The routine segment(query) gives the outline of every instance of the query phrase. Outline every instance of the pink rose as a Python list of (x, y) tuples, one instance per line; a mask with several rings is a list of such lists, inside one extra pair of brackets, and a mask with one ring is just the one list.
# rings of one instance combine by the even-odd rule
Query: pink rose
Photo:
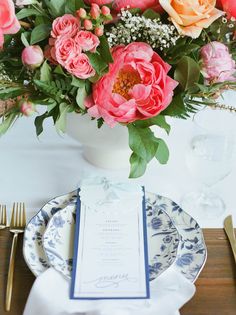
[(65, 67), (67, 70), (69, 72), (75, 76), (82, 79), (86, 79), (94, 76), (96, 73), (94, 69), (90, 63), (88, 56), (85, 54), (82, 53), (78, 55), (69, 59), (66, 64)]
[(0, 3), (0, 48), (2, 48), (4, 43), (4, 34), (13, 34), (17, 33), (20, 29), (21, 27), (15, 15), (15, 9), (14, 4), (12, 0), (1, 0)]
[(221, 43), (216, 41), (214, 41), (204, 46), (201, 50), (201, 55), (203, 63), (202, 66), (202, 71), (205, 78), (207, 82), (217, 82), (232, 81), (236, 81), (235, 73), (236, 75), (236, 66), (235, 62), (232, 58), (231, 54), (229, 52), (228, 47)]
[(44, 55), (42, 49), (37, 45), (33, 46), (29, 46), (25, 48), (24, 49), (22, 52), (22, 61), (24, 65), (32, 69), (34, 69), (40, 67), (44, 60)]
[(61, 36), (61, 35), (65, 35), (73, 37), (78, 32), (80, 25), (79, 21), (77, 18), (70, 14), (66, 14), (61, 17), (56, 18), (53, 22), (52, 27), (51, 36), (55, 38)]
[(159, 0), (114, 0), (113, 6), (116, 11), (120, 11), (123, 8), (128, 8), (126, 7), (133, 8), (139, 8), (144, 11), (145, 10), (151, 8), (156, 10), (157, 11), (161, 11), (161, 7), (159, 3)]
[(171, 102), (174, 90), (178, 83), (167, 75), (171, 67), (161, 59), (159, 55), (153, 51), (151, 47), (147, 44), (139, 42), (135, 42), (125, 46), (118, 46), (112, 51), (114, 62), (109, 67), (109, 72), (100, 79), (93, 87), (92, 99), (91, 97), (85, 102), (85, 106), (88, 107), (88, 113), (93, 117), (97, 118), (102, 117), (109, 126), (113, 127), (117, 122), (128, 123), (138, 120), (143, 120), (157, 115), (167, 107)]
[(100, 42), (97, 36), (92, 33), (88, 31), (79, 31), (75, 37), (75, 42), (81, 47), (83, 51), (87, 51), (94, 52), (96, 51), (96, 49), (100, 43)]
[(55, 43), (55, 57), (57, 62), (63, 66), (65, 66), (66, 63), (69, 58), (73, 58), (73, 56), (80, 54), (81, 54), (82, 50), (81, 49), (74, 39), (65, 35), (58, 38)]

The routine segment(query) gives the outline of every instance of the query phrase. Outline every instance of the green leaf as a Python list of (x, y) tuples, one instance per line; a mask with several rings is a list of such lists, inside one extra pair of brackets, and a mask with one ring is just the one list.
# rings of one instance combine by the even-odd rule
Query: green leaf
[(48, 111), (46, 112), (45, 113), (41, 115), (36, 117), (34, 123), (34, 124), (36, 128), (36, 133), (38, 137), (43, 131), (43, 123), (45, 119), (49, 117), (49, 113)]
[(72, 109), (71, 105), (65, 103), (61, 103), (59, 107), (59, 116), (58, 116), (56, 121), (55, 126), (58, 132), (62, 132), (65, 133), (66, 129), (66, 119), (67, 113), (71, 112), (73, 111), (73, 107)]
[(88, 52), (87, 54), (89, 58), (91, 64), (96, 71), (99, 76), (101, 76), (107, 71), (108, 67), (108, 65), (102, 58), (98, 53), (90, 53)]
[(100, 43), (99, 52), (102, 59), (107, 63), (112, 63), (113, 61), (113, 59), (111, 53), (110, 48), (108, 44), (107, 38), (103, 35), (104, 36), (99, 37)]
[(67, 77), (66, 73), (64, 72), (61, 66), (62, 65), (57, 65), (53, 72), (56, 74), (62, 75), (66, 77)]
[(52, 79), (51, 74), (51, 67), (48, 65), (47, 60), (43, 63), (43, 64), (40, 69), (40, 80), (44, 82), (48, 82)]
[(143, 16), (146, 18), (154, 20), (155, 19), (159, 20), (160, 19), (160, 15), (158, 13), (151, 9), (148, 9), (144, 11)]
[(195, 83), (198, 83), (200, 75), (200, 68), (198, 64), (191, 58), (187, 56), (185, 56), (181, 58), (182, 59), (178, 62), (174, 75), (174, 79), (176, 80), (180, 83), (180, 87), (185, 91), (189, 89), (191, 87), (195, 85)]
[(21, 36), (21, 40), (24, 46), (27, 47), (29, 46), (29, 43), (25, 34), (30, 34), (26, 32), (27, 33), (22, 33)]
[(65, 11), (65, 4), (67, 0), (44, 0), (44, 2), (46, 5), (49, 11), (53, 18), (55, 18), (64, 15)]
[(84, 2), (81, 0), (67, 0), (65, 6), (65, 13), (73, 14), (80, 8), (84, 8)]
[(185, 119), (189, 117), (189, 115), (184, 103), (184, 95), (180, 94), (175, 95), (171, 103), (162, 113), (162, 115), (175, 117)]
[(156, 139), (153, 132), (148, 128), (138, 128), (131, 124), (129, 126), (128, 124), (129, 136), (129, 145), (133, 152), (135, 153), (144, 160), (148, 163), (155, 156), (158, 145), (159, 144), (155, 141)]
[(32, 30), (30, 44), (33, 45), (45, 39), (50, 36), (50, 34), (51, 26), (47, 24), (42, 24), (37, 26)]
[(97, 118), (97, 126), (99, 130), (102, 126), (104, 122), (103, 118), (99, 118), (98, 120)]
[(27, 17), (32, 16), (40, 16), (44, 15), (44, 14), (35, 9), (31, 8), (33, 9), (28, 8), (24, 8), (20, 11), (16, 14), (16, 15), (19, 21), (20, 20), (21, 20)]
[(147, 165), (146, 161), (144, 160), (136, 154), (134, 153), (133, 152), (130, 158), (131, 169), (130, 170), (129, 178), (136, 178), (140, 177), (145, 173)]
[(78, 88), (77, 92), (76, 101), (77, 105), (82, 109), (85, 109), (84, 103), (85, 97), (86, 99), (87, 93), (85, 87), (85, 86), (81, 88)]
[(145, 120), (139, 121), (134, 122), (135, 126), (142, 128), (146, 128), (154, 125), (159, 126), (159, 127), (164, 129), (167, 133), (168, 135), (169, 133), (171, 128), (169, 124), (166, 121), (165, 117), (163, 115), (159, 114), (158, 116), (154, 117)]
[(48, 96), (52, 97), (53, 98), (57, 97), (58, 92), (59, 92), (57, 88), (49, 84), (49, 81), (48, 83), (40, 81), (41, 80), (34, 80), (34, 83), (36, 86), (40, 91)]
[(8, 87), (10, 88), (6, 88), (0, 89), (0, 98), (1, 100), (5, 100), (13, 98), (17, 98), (16, 97), (21, 95), (25, 92), (24, 89), (23, 89), (19, 87)]
[(6, 133), (9, 128), (10, 128), (18, 117), (19, 115), (20, 114), (16, 112), (12, 112), (14, 113), (10, 113), (7, 117), (6, 116), (0, 125), (0, 136), (1, 136)]
[(85, 80), (80, 79), (73, 76), (72, 79), (71, 85), (76, 87), (83, 88), (85, 85)]
[(169, 156), (169, 150), (166, 144), (162, 139), (159, 138), (156, 140), (158, 144), (157, 150), (155, 156), (157, 160), (158, 160), (160, 164), (166, 164), (168, 162)]

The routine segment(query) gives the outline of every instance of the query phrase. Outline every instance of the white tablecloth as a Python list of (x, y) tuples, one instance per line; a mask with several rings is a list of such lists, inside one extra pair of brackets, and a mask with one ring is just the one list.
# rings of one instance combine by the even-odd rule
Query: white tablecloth
[[(82, 156), (82, 148), (78, 143), (66, 136), (60, 137), (55, 131), (51, 121), (45, 121), (45, 133), (38, 140), (36, 136), (33, 123), (33, 118), (25, 118), (18, 121), (12, 129), (4, 136), (0, 140), (0, 203), (6, 203), (9, 211), (13, 201), (24, 201), (27, 206), (27, 213), (29, 217), (36, 213), (40, 207), (53, 197), (73, 190), (77, 188), (79, 180), (87, 175), (98, 174), (116, 176), (120, 178), (128, 178), (129, 169), (118, 171), (109, 171), (96, 168), (85, 161)], [(145, 185), (147, 190), (153, 192), (169, 197), (179, 203), (184, 194), (200, 187), (200, 185), (188, 172), (185, 161), (185, 157), (186, 147), (189, 140), (194, 131), (194, 123), (190, 120), (169, 119), (172, 126), (171, 135), (165, 137), (170, 149), (170, 159), (168, 164), (164, 166), (160, 165), (155, 161), (151, 162), (145, 174), (142, 178), (135, 180), (138, 183)], [(229, 213), (233, 213), (236, 223), (235, 187), (236, 169), (235, 167), (229, 176), (214, 186), (214, 190), (222, 196), (226, 204), (226, 210), (223, 215), (212, 220), (206, 219), (202, 220), (198, 218), (198, 214), (185, 209), (187, 211), (197, 219), (202, 227), (222, 227), (223, 218)], [(231, 92), (225, 100), (229, 104), (235, 105), (236, 98), (236, 94)]]

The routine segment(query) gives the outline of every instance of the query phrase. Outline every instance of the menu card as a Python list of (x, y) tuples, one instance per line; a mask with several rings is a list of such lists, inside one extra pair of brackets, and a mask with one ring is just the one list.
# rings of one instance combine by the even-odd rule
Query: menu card
[(97, 179), (84, 181), (81, 186), (78, 194), (74, 257), (71, 293), (71, 299), (145, 299), (150, 298), (148, 266), (147, 239), (145, 205), (145, 193), (144, 188), (130, 183), (116, 183), (108, 181), (105, 177)]

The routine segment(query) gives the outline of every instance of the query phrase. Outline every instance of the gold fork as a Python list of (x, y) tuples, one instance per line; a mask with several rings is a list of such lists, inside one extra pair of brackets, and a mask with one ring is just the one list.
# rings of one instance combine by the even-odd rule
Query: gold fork
[(6, 294), (6, 303), (5, 305), (6, 311), (10, 311), (11, 302), (13, 285), (14, 268), (15, 262), (15, 257), (17, 245), (18, 236), (19, 234), (24, 232), (25, 227), (26, 223), (25, 204), (23, 203), (14, 203), (13, 206), (11, 219), (10, 226), (10, 232), (14, 234), (12, 242), (12, 245), (10, 259), (8, 273), (7, 285)]
[(0, 205), (0, 230), (3, 229), (5, 229), (7, 225), (7, 216), (6, 209), (6, 205)]

